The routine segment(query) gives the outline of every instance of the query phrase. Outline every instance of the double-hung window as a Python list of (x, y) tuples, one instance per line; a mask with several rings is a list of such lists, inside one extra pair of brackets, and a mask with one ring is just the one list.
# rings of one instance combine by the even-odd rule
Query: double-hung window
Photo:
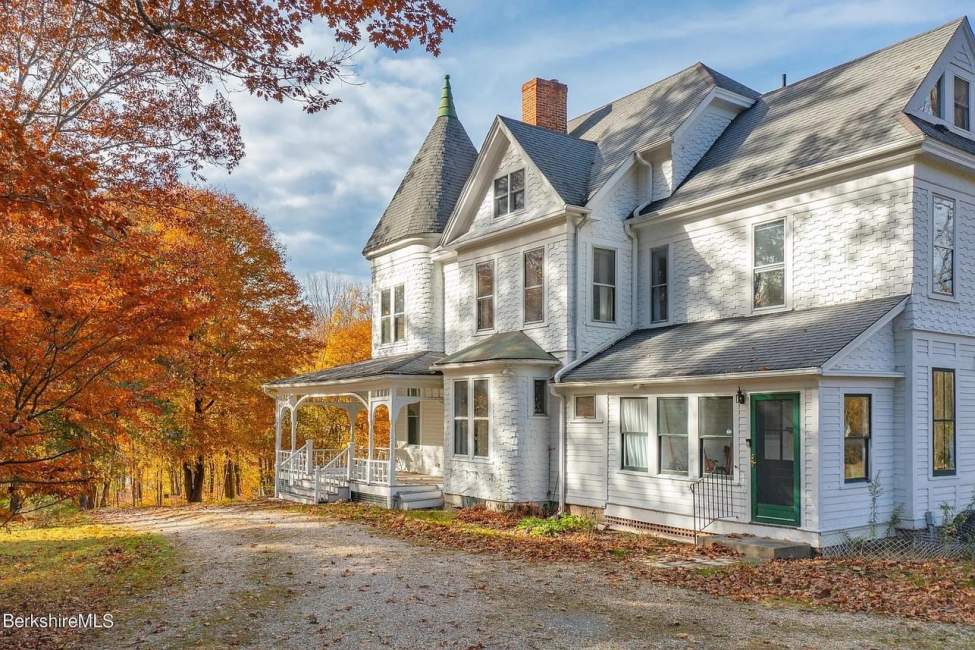
[(412, 403), (407, 405), (407, 444), (412, 445), (420, 445), (420, 403)]
[(487, 457), (489, 453), (490, 406), (488, 379), (475, 379), (454, 381), (454, 454), (478, 457)]
[(406, 321), (405, 316), (405, 290), (404, 285), (398, 285), (394, 287), (382, 290), (380, 299), (381, 305), (381, 343), (386, 344), (405, 340)]
[(648, 456), (647, 451), (649, 431), (649, 425), (648, 402), (647, 398), (621, 398), (620, 403), (621, 449), (622, 447), (621, 464), (622, 469), (646, 472), (648, 469)]
[(702, 475), (711, 474), (733, 475), (733, 448), (734, 406), (732, 396), (722, 397), (699, 397), (698, 402), (698, 422), (700, 445), (700, 466)]
[(970, 82), (955, 75), (954, 80), (954, 123), (956, 127), (966, 130), (971, 130), (971, 87)]
[(524, 208), (525, 204), (525, 173), (523, 169), (494, 179), (494, 216), (499, 217)]
[(544, 248), (538, 248), (524, 253), (523, 299), (524, 323), (536, 323), (544, 321), (544, 263), (545, 259)]
[(953, 296), (955, 292), (954, 287), (954, 260), (955, 204), (953, 200), (935, 195), (933, 201), (932, 280), (933, 284), (932, 289), (935, 293), (947, 296)]
[(651, 250), (650, 278), (651, 292), (651, 322), (656, 323), (668, 321), (668, 246), (662, 246)]
[(616, 251), (612, 249), (593, 248), (593, 292), (592, 317), (595, 322), (615, 322), (616, 259)]
[(780, 307), (785, 305), (785, 220), (780, 220), (755, 226), (753, 233), (753, 308), (758, 309)]
[(495, 270), (493, 261), (477, 263), (475, 268), (476, 278), (476, 312), (477, 330), (490, 330), (494, 328), (495, 313), (494, 304), (495, 282), (494, 274)]
[(936, 476), (956, 474), (955, 435), (955, 371), (948, 369), (933, 369), (932, 380), (933, 474)]
[(869, 458), (872, 423), (871, 412), (871, 395), (844, 395), (844, 482), (867, 481), (869, 476)]
[(662, 397), (657, 399), (657, 421), (659, 472), (663, 473), (687, 475), (688, 471), (689, 443), (688, 432), (688, 400), (684, 397)]
[(546, 379), (533, 379), (533, 407), (532, 414), (535, 416), (543, 416), (547, 415), (547, 401), (548, 383)]

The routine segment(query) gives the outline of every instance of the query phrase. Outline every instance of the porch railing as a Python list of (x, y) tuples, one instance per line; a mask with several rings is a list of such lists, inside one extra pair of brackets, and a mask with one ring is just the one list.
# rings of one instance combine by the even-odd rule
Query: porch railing
[(355, 458), (353, 462), (351, 475), (353, 480), (364, 482), (370, 481), (371, 483), (382, 484), (388, 484), (388, 461), (375, 459), (371, 460), (360, 458)]
[(295, 480), (299, 479), (301, 475), (307, 472), (308, 464), (307, 448), (303, 447), (293, 451), (279, 451), (279, 457), (280, 461), (279, 468), (279, 480), (287, 482), (289, 486), (294, 484)]
[(703, 477), (691, 484), (690, 488), (692, 493), (694, 538), (695, 543), (699, 542), (702, 532), (715, 521), (733, 516), (733, 475), (722, 473), (705, 473)]

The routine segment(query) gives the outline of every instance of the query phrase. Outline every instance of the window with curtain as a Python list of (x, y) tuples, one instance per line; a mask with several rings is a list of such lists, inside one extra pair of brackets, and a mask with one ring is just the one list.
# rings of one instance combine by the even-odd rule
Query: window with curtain
[(948, 369), (934, 369), (932, 375), (932, 419), (933, 475), (954, 475), (956, 471), (955, 408), (955, 371)]
[(785, 221), (781, 220), (756, 226), (753, 232), (753, 306), (757, 309), (784, 306), (785, 300)]
[(970, 82), (955, 75), (954, 80), (954, 124), (959, 128), (966, 130), (971, 130), (970, 87)]
[(454, 454), (459, 455), (468, 455), (469, 451), (468, 442), (469, 432), (468, 428), (469, 420), (468, 383), (465, 379), (461, 381), (455, 381), (453, 385), (454, 391)]
[(869, 443), (871, 435), (871, 395), (844, 395), (844, 482), (867, 481), (869, 476)]
[(593, 248), (593, 320), (600, 322), (615, 322), (616, 251), (611, 249)]
[(544, 321), (544, 248), (538, 248), (524, 253), (523, 301), (524, 323), (535, 323)]
[(657, 398), (657, 427), (659, 455), (659, 473), (687, 474), (689, 450), (688, 443), (688, 398), (681, 397), (677, 398)]
[(477, 263), (475, 268), (476, 276), (476, 317), (478, 330), (489, 330), (494, 328), (494, 261)]
[(649, 426), (648, 403), (647, 398), (621, 398), (620, 402), (621, 410), (620, 416), (622, 457), (621, 462), (622, 470), (648, 471), (648, 456), (647, 451)]
[(700, 469), (702, 474), (712, 474), (733, 475), (733, 459), (734, 401), (731, 396), (722, 397), (700, 397), (698, 401), (698, 423), (700, 443)]
[(407, 443), (411, 445), (416, 445), (420, 444), (420, 403), (407, 404)]
[(936, 293), (949, 296), (954, 296), (954, 240), (955, 222), (954, 218), (955, 204), (953, 200), (941, 196), (935, 195), (933, 201), (932, 279), (933, 283), (932, 290)]
[(651, 321), (655, 323), (666, 322), (668, 317), (668, 246), (662, 246), (651, 250)]

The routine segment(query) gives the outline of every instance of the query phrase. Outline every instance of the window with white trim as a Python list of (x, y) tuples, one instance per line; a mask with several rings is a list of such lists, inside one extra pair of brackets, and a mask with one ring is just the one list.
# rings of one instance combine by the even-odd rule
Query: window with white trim
[(405, 287), (401, 284), (381, 291), (380, 301), (381, 305), (381, 344), (387, 344), (405, 340), (406, 321), (405, 316)]
[(951, 369), (933, 368), (932, 373), (932, 447), (933, 475), (938, 476), (956, 475), (956, 408), (955, 371)]
[(485, 457), (489, 456), (490, 411), (489, 383), (487, 379), (474, 379), (454, 381), (454, 455)]
[(932, 291), (937, 294), (948, 296), (955, 296), (954, 276), (955, 264), (954, 258), (955, 212), (955, 202), (951, 199), (934, 194), (932, 212), (933, 224), (932, 247)]
[(615, 322), (616, 259), (616, 250), (593, 247), (593, 289), (592, 320), (599, 322)]
[(785, 306), (785, 219), (758, 225), (753, 228), (753, 307), (758, 310)]
[(420, 403), (412, 403), (407, 405), (407, 444), (412, 445), (420, 445)]
[(869, 459), (872, 417), (871, 412), (871, 396), (867, 394), (845, 394), (844, 399), (844, 482), (869, 481)]
[(547, 404), (548, 382), (546, 379), (533, 379), (533, 409), (532, 414), (535, 416), (547, 416)]
[(649, 421), (648, 398), (622, 397), (620, 401), (621, 457), (621, 468), (625, 470), (639, 471), (644, 472), (648, 471), (648, 453)]
[(495, 312), (494, 308), (495, 278), (494, 274), (495, 270), (493, 261), (478, 263), (475, 268), (476, 298), (476, 323), (477, 330), (490, 330), (494, 328)]
[(689, 466), (688, 401), (687, 397), (659, 397), (657, 401), (657, 421), (659, 473), (687, 475)]
[(734, 425), (734, 402), (732, 396), (706, 397), (698, 397), (698, 429), (700, 445), (700, 467), (701, 475), (710, 474), (732, 475), (734, 464), (733, 435)]
[(651, 249), (650, 275), (651, 295), (651, 323), (667, 322), (668, 318), (668, 255), (669, 251), (667, 245)]
[(929, 93), (928, 106), (931, 113), (934, 117), (943, 118), (944, 114), (944, 90), (945, 78), (942, 74), (937, 81), (932, 87)]
[(954, 76), (954, 98), (953, 102), (954, 110), (954, 125), (959, 128), (967, 131), (971, 130), (971, 85), (969, 81), (958, 76)]
[(595, 395), (580, 395), (575, 397), (574, 402), (574, 416), (578, 419), (596, 419), (596, 414)]
[(544, 322), (544, 263), (545, 259), (544, 248), (539, 248), (524, 252), (523, 258), (523, 318), (525, 324)]
[(524, 208), (525, 204), (525, 170), (521, 169), (502, 176), (494, 180), (494, 216), (499, 217)]

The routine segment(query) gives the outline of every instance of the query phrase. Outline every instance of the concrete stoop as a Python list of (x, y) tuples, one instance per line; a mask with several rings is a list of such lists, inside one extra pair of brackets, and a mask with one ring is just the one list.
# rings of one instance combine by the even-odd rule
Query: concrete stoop
[(744, 535), (715, 535), (705, 538), (704, 543), (705, 547), (715, 545), (724, 547), (735, 551), (744, 557), (764, 561), (782, 559), (804, 559), (812, 556), (812, 547), (805, 543), (777, 540), (769, 538)]

